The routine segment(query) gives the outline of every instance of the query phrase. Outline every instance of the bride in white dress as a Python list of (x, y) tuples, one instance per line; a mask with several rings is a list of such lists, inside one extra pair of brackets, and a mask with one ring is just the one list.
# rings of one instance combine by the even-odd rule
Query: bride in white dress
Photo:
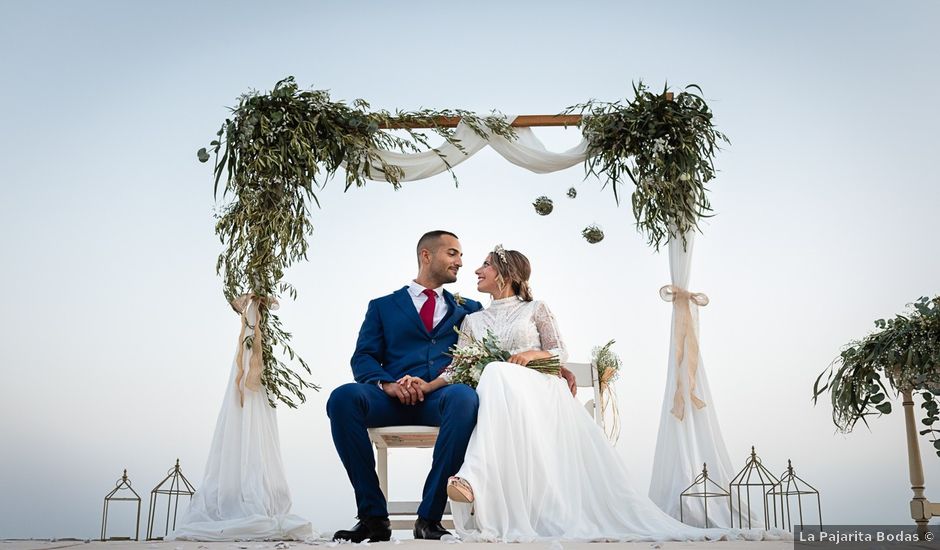
[[(699, 529), (681, 523), (659, 509), (646, 495), (637, 491), (623, 463), (603, 433), (572, 394), (565, 380), (524, 367), (530, 360), (556, 355), (563, 363), (568, 357), (554, 317), (545, 302), (533, 300), (528, 285), (530, 267), (527, 258), (519, 252), (497, 246), (478, 270), (478, 291), (490, 293), (495, 298), (488, 308), (465, 317), (461, 331), (481, 340), (489, 329), (498, 337), (501, 347), (513, 354), (507, 362), (490, 363), (484, 370), (477, 389), (480, 403), (476, 428), (470, 440), (463, 466), (448, 486), (456, 528), (464, 540), (519, 542), (552, 539), (591, 541), (699, 540), (742, 537), (746, 534), (720, 529)], [(747, 533), (749, 539), (762, 535)], [(457, 345), (468, 343), (464, 336)]]

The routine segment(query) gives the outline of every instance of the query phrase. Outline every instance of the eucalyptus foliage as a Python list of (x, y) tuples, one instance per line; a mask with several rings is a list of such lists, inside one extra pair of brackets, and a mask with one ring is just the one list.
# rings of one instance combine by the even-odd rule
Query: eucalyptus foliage
[(252, 92), (242, 95), (208, 147), (197, 152), (200, 162), (207, 162), (214, 153), (215, 192), (218, 200), (219, 184), (224, 181), (215, 231), (225, 248), (217, 260), (217, 272), (223, 276), (225, 298), (230, 301), (243, 294), (252, 293), (260, 298), (259, 314), (263, 337), (263, 382), (274, 406), (276, 399), (292, 407), (305, 400), (304, 389), (318, 389), (279, 358), (284, 355), (298, 362), (308, 375), (311, 368), (290, 346), (291, 337), (268, 306), (269, 299), (286, 294), (296, 299), (296, 290), (283, 280), (286, 269), (296, 261), (307, 257), (307, 238), (314, 230), (310, 217), (310, 199), (319, 206), (316, 193), (341, 167), (345, 167), (345, 187), (363, 186), (369, 177), (381, 177), (398, 189), (403, 172), (401, 168), (387, 164), (374, 151), (380, 149), (411, 153), (432, 149), (424, 133), (405, 128), (402, 135), (382, 130), (391, 125), (427, 127), (461, 150), (452, 129), (437, 126), (439, 117), (458, 117), (480, 135), (489, 132), (513, 139), (513, 129), (499, 116), (482, 117), (460, 110), (402, 112), (370, 111), (368, 103), (358, 99), (351, 105), (332, 100), (326, 90), (300, 90), (291, 76), (277, 83), (269, 93)]
[(885, 382), (897, 392), (921, 393), (923, 400), (924, 417), (921, 422), (927, 427), (919, 431), (921, 435), (931, 435), (934, 447), (940, 457), (940, 442), (937, 438), (938, 430), (932, 427), (940, 418), (940, 408), (935, 397), (940, 391), (940, 295), (931, 299), (921, 297), (911, 305), (912, 311), (906, 315), (898, 315), (893, 319), (874, 321), (878, 331), (848, 345), (830, 367), (821, 373), (813, 387), (814, 404), (822, 394), (828, 391), (831, 397), (833, 422), (843, 433), (851, 432), (860, 419), (867, 425), (866, 416), (888, 414), (892, 411)]
[(567, 108), (566, 114), (579, 113), (583, 116), (581, 129), (589, 145), (585, 165), (588, 175), (603, 176), (612, 189), (618, 205), (620, 201), (620, 187), (629, 179), (634, 184), (632, 207), (638, 228), (656, 250), (678, 233), (684, 239), (687, 232), (698, 227), (699, 218), (710, 216), (711, 208), (705, 184), (715, 177), (714, 158), (721, 142), (729, 143), (727, 137), (716, 129), (712, 122), (713, 114), (703, 98), (689, 89), (702, 90), (696, 85), (688, 86), (671, 100), (666, 96), (668, 85), (661, 94), (651, 93), (641, 81), (634, 86), (635, 98), (630, 101), (602, 102), (594, 100)]

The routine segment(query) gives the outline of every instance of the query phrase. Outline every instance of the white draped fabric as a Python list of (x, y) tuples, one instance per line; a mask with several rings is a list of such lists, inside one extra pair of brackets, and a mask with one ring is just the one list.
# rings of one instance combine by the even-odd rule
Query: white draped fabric
[[(664, 511), (676, 518), (680, 517), (679, 496), (702, 470), (703, 464), (707, 464), (709, 477), (722, 487), (727, 488), (734, 474), (722, 436), (702, 359), (698, 352), (699, 332), (698, 303), (708, 303), (704, 295), (688, 296), (694, 233), (690, 231), (686, 236), (687, 246), (685, 250), (682, 238), (672, 238), (668, 244), (672, 289), (664, 287), (663, 298), (673, 297), (672, 326), (666, 385), (652, 472), (649, 496)], [(709, 526), (730, 527), (731, 518), (727, 499), (710, 499), (708, 511)], [(702, 499), (687, 498), (684, 504), (683, 518), (687, 524), (704, 525), (704, 512)]]
[[(291, 498), (281, 459), (276, 410), (269, 405), (266, 390), (254, 391), (244, 387), (244, 405), (240, 406), (240, 393), (236, 381), (241, 371), (247, 377), (251, 353), (243, 341), (238, 344), (244, 347), (241, 364), (234, 360), (201, 484), (197, 489), (187, 510), (167, 540), (231, 541), (238, 540), (305, 539), (313, 535), (310, 522), (290, 513)], [(257, 304), (252, 300), (243, 320), (253, 327), (257, 319)]]
[[(587, 141), (583, 140), (577, 145), (567, 151), (559, 153), (548, 151), (530, 128), (515, 128), (517, 139), (511, 140), (488, 133), (487, 138), (481, 137), (471, 128), (462, 122), (454, 129), (454, 138), (459, 141), (463, 151), (451, 144), (446, 142), (437, 148), (438, 152), (432, 151), (410, 154), (388, 151), (376, 151), (377, 155), (387, 163), (403, 168), (404, 174), (400, 181), (412, 181), (426, 178), (445, 172), (450, 164), (452, 168), (489, 145), (509, 162), (536, 173), (548, 173), (562, 170), (583, 162), (586, 158)], [(380, 164), (374, 163), (371, 178), (378, 181), (384, 181)], [(507, 121), (511, 122), (516, 117), (507, 117)]]

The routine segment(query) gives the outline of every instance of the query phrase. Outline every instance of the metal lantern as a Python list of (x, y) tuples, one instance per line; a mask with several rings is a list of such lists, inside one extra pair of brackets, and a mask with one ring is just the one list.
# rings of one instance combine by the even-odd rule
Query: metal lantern
[[(116, 482), (115, 488), (104, 497), (103, 514), (101, 532), (101, 541), (120, 540), (139, 540), (139, 527), (141, 503), (141, 498), (132, 487), (125, 468), (122, 478)], [(133, 539), (130, 537), (107, 537), (107, 524), (109, 508), (110, 503), (116, 501), (136, 501), (137, 505), (137, 513)]]
[(689, 487), (686, 488), (680, 495), (680, 521), (684, 522), (684, 515), (683, 498), (699, 498), (703, 500), (704, 514), (704, 527), (708, 529), (708, 498), (727, 498), (730, 506), (730, 500), (731, 496), (729, 492), (725, 490), (708, 476), (707, 464), (703, 464), (703, 468), (702, 473), (697, 476)]
[[(171, 530), (170, 521), (172, 508), (172, 529), (175, 530), (179, 498), (183, 495), (191, 497), (196, 490), (185, 477), (181, 471), (178, 458), (174, 467), (170, 469), (168, 474), (151, 492), (148, 521), (147, 540), (162, 540)], [(155, 517), (158, 495), (167, 495), (166, 522), (162, 536), (154, 536)]]
[[(731, 516), (731, 527), (735, 528), (735, 509), (737, 510), (738, 528), (744, 528), (744, 517), (746, 514), (747, 528), (752, 528), (752, 511), (751, 494), (752, 488), (759, 488), (759, 494), (763, 500), (764, 529), (770, 529), (770, 518), (769, 503), (774, 506), (774, 517), (776, 522), (776, 500), (767, 501), (769, 492), (779, 481), (767, 468), (763, 466), (760, 459), (756, 454), (754, 446), (752, 446), (750, 455), (744, 467), (732, 480), (729, 485), (729, 492), (731, 496), (732, 511)], [(742, 498), (742, 488), (744, 492), (746, 500), (746, 507)], [(735, 496), (737, 496), (737, 506), (735, 506)]]
[[(795, 497), (800, 527), (804, 526), (802, 498), (806, 496), (811, 499), (811, 495), (815, 495), (817, 501), (818, 525), (822, 527), (820, 492), (804, 480), (796, 475), (790, 459), (788, 459), (788, 466), (786, 471), (782, 474), (779, 482), (773, 486), (768, 495), (771, 499), (779, 498), (781, 503), (781, 527), (791, 531), (793, 512), (790, 507), (791, 499)], [(774, 522), (777, 526), (776, 509), (775, 511)]]

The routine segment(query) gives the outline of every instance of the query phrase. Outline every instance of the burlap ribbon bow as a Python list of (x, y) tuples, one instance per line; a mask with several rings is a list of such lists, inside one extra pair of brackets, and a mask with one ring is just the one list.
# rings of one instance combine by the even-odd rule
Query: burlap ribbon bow
[[(615, 369), (607, 369), (599, 380), (599, 386), (600, 414), (604, 415), (605, 420), (604, 424), (605, 432), (611, 444), (616, 444), (619, 439), (620, 431), (620, 424), (619, 409), (615, 387), (611, 384), (611, 380), (616, 373)], [(609, 409), (611, 421), (609, 422), (605, 421)], [(596, 364), (591, 367), (596, 369)]]
[[(231, 302), (233, 309), (241, 315), (241, 328), (236, 363), (239, 367), (235, 382), (239, 393), (240, 405), (244, 407), (244, 392), (246, 388), (253, 391), (261, 391), (261, 378), (263, 371), (263, 335), (258, 307), (263, 301), (269, 309), (277, 309), (279, 305), (276, 299), (272, 297), (265, 298), (249, 293), (240, 296)], [(248, 319), (250, 310), (254, 319), (253, 334), (250, 349), (245, 340), (246, 331), (251, 325)], [(244, 352), (247, 347), (250, 352), (249, 365), (246, 373), (244, 366)]]
[[(665, 285), (660, 290), (660, 295), (663, 300), (673, 303), (676, 323), (675, 327), (676, 365), (678, 369), (686, 360), (690, 399), (697, 409), (703, 408), (707, 404), (695, 395), (696, 385), (696, 378), (699, 360), (699, 346), (691, 308), (692, 303), (698, 306), (706, 306), (710, 301), (704, 293), (693, 293), (688, 290), (672, 285)], [(670, 412), (681, 421), (684, 419), (685, 401), (682, 389), (682, 381), (677, 375), (676, 389), (673, 406)], [(689, 350), (686, 358), (686, 349)]]

